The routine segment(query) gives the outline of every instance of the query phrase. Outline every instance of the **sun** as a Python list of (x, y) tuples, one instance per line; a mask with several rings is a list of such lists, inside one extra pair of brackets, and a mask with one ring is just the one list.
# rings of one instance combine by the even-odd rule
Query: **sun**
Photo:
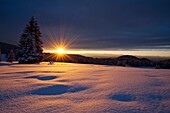
[(64, 49), (62, 48), (58, 48), (57, 51), (58, 54), (64, 54)]

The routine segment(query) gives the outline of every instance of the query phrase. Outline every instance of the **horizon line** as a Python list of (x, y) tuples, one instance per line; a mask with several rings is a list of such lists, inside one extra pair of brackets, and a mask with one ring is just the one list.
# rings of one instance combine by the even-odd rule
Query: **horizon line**
[[(126, 55), (142, 56), (155, 57), (170, 57), (170, 52), (161, 50), (162, 51), (158, 50), (160, 51), (156, 50), (146, 50), (148, 51), (144, 50), (113, 50), (115, 51), (111, 50), (64, 50), (64, 54), (77, 54), (89, 56), (109, 56), (107, 57), (111, 56)], [(57, 50), (44, 50), (45, 53), (58, 53)]]

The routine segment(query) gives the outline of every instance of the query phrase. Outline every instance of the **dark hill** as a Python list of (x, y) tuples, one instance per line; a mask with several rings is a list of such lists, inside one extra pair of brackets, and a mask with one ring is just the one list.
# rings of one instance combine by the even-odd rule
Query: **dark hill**
[(123, 59), (121, 60), (132, 59), (139, 59), (137, 57), (130, 55), (124, 55), (117, 58), (118, 59)]
[(50, 53), (44, 53), (44, 61), (53, 61), (66, 62), (79, 63), (94, 64), (111, 65), (124, 66), (128, 66), (139, 67), (144, 66), (148, 67), (155, 66), (153, 62), (150, 60), (146, 58), (141, 58), (141, 59), (134, 56), (128, 55), (121, 56), (117, 58), (97, 58), (87, 57), (80, 55), (70, 54), (66, 54), (63, 56), (62, 57), (58, 55), (53, 53), (54, 54)]
[(134, 56), (130, 55), (124, 55), (119, 57), (115, 59), (114, 60), (114, 65), (122, 66), (126, 66), (139, 67), (144, 66), (148, 67), (149, 66), (150, 67), (155, 66), (154, 62), (153, 62), (150, 60), (146, 58), (138, 58)]
[(157, 63), (157, 65), (159, 68), (170, 69), (170, 59), (166, 59), (168, 60), (162, 60)]
[(2, 55), (3, 54), (8, 54), (11, 49), (15, 52), (13, 53), (17, 53), (17, 46), (15, 45), (10, 44), (2, 42), (0, 42), (0, 47)]
[[(63, 57), (55, 53), (44, 53), (44, 57), (43, 61), (51, 61), (66, 62), (77, 63), (94, 64), (109, 65), (124, 66), (141, 67), (143, 66), (148, 67), (154, 67), (156, 66), (160, 68), (170, 68), (170, 60), (165, 60), (154, 62), (146, 58), (139, 58), (135, 56), (129, 55), (124, 55), (117, 58), (98, 58), (86, 57), (81, 55), (71, 54), (64, 54)], [(9, 44), (2, 42), (0, 42), (0, 48), (2, 53), (4, 54), (8, 54), (11, 49), (13, 50), (17, 57), (17, 46), (15, 45)]]

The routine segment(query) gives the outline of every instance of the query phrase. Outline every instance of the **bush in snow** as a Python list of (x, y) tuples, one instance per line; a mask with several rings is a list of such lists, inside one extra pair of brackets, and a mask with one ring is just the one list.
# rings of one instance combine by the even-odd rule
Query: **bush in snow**
[(39, 27), (37, 21), (35, 21), (34, 17), (31, 17), (31, 18), (24, 31), (20, 38), (19, 45), (19, 63), (30, 64), (34, 63), (38, 63), (42, 61), (43, 55), (42, 51), (43, 53), (42, 44), (43, 44), (40, 38), (41, 37), (41, 33), (39, 29)]

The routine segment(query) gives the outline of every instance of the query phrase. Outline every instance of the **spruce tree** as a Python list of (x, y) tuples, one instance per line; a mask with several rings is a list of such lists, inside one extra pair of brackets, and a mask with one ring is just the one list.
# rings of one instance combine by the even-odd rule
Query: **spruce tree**
[(39, 29), (39, 27), (37, 21), (35, 21), (34, 17), (31, 17), (31, 18), (24, 31), (20, 38), (19, 45), (19, 63), (24, 63), (28, 64), (37, 63), (41, 62), (43, 57), (43, 53), (42, 53), (43, 51), (42, 46), (43, 48), (42, 44), (43, 44), (40, 38), (41, 37), (41, 33)]
[(12, 49), (11, 49), (7, 57), (7, 62), (11, 62), (12, 63), (15, 59), (15, 55)]

